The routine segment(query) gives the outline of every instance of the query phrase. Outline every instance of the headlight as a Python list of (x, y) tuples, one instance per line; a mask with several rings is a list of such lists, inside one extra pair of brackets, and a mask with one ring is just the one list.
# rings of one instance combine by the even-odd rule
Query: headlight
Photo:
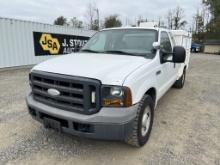
[(120, 87), (111, 87), (110, 90), (110, 94), (113, 96), (119, 97), (124, 95), (124, 92), (122, 88)]
[(107, 107), (127, 107), (132, 106), (132, 98), (131, 91), (128, 87), (112, 86), (103, 86), (102, 89), (102, 106)]

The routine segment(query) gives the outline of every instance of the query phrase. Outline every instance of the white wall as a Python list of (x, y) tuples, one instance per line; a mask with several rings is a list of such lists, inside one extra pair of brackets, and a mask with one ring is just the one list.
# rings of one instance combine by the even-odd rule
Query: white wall
[(50, 33), (54, 33), (72, 35), (77, 35), (91, 37), (95, 32), (93, 31), (78, 29), (67, 27), (52, 25), (33, 22), (17, 20), (4, 18), (0, 18), (0, 68), (9, 67), (28, 65), (32, 65), (54, 57), (52, 56), (35, 56), (34, 47), (33, 35), (33, 31)]
[(208, 45), (208, 44), (204, 46), (204, 52), (207, 53), (214, 54), (218, 54), (220, 51), (220, 45)]

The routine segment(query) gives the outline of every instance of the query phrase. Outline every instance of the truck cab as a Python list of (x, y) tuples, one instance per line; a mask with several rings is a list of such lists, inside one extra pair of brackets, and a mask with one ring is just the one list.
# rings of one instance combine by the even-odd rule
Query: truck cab
[(138, 27), (130, 28), (119, 28), (105, 29), (95, 34), (81, 50), (77, 53), (58, 57), (44, 62), (35, 66), (30, 73), (30, 83), (32, 91), (26, 99), (29, 112), (34, 119), (44, 124), (45, 128), (52, 128), (62, 132), (69, 133), (77, 136), (90, 138), (110, 140), (120, 140), (137, 147), (143, 146), (149, 139), (153, 123), (155, 109), (158, 101), (172, 86), (180, 89), (184, 86), (186, 71), (188, 64), (189, 55), (186, 50), (180, 42), (178, 46), (175, 41), (176, 35), (169, 30), (157, 27)]

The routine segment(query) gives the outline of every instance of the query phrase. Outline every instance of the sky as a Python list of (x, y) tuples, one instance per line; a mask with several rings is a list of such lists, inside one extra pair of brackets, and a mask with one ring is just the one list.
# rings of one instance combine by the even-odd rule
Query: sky
[(133, 0), (135, 1), (129, 0), (73, 0), (6, 0), (0, 0), (0, 17), (14, 18), (52, 24), (58, 16), (62, 15), (68, 18), (76, 17), (81, 20), (86, 21), (86, 13), (89, 3), (95, 3), (100, 12), (100, 16), (102, 19), (107, 16), (113, 14), (118, 14), (124, 25), (135, 22), (140, 16), (144, 18), (148, 18), (149, 21), (156, 20), (156, 22), (160, 18), (165, 20), (168, 10), (174, 8), (178, 5), (185, 10), (185, 19), (190, 25), (192, 22), (193, 16), (201, 5), (201, 0)]

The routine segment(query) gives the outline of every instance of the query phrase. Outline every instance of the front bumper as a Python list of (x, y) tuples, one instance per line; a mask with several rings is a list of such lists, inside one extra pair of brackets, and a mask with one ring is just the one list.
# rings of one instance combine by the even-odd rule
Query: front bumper
[(67, 111), (63, 110), (43, 104), (34, 100), (31, 93), (26, 100), (29, 112), (34, 119), (42, 123), (44, 122), (44, 117), (53, 119), (59, 121), (61, 124), (61, 131), (63, 132), (82, 137), (98, 139), (113, 140), (124, 140), (131, 132), (133, 127), (133, 123), (136, 116), (136, 112), (138, 104), (128, 108), (102, 108), (98, 113), (91, 115), (85, 115)]

